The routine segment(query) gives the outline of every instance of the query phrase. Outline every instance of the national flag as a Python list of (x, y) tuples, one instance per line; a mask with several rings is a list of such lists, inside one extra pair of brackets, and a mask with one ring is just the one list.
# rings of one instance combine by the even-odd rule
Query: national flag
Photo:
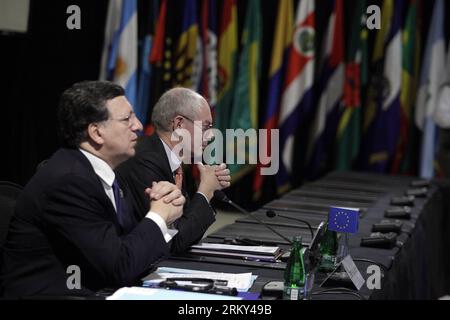
[(141, 49), (140, 58), (140, 67), (138, 76), (138, 91), (137, 102), (135, 108), (134, 107), (136, 115), (143, 125), (145, 127), (147, 123), (148, 119), (147, 115), (150, 108), (151, 80), (151, 65), (149, 60), (152, 46), (155, 25), (158, 8), (158, 0), (150, 0), (149, 14), (146, 20), (146, 31), (143, 39), (140, 45)]
[(329, 19), (326, 40), (325, 57), (320, 78), (320, 97), (310, 135), (311, 139), (308, 146), (307, 157), (309, 163), (308, 166), (307, 174), (310, 179), (316, 179), (326, 169), (324, 164), (330, 162), (330, 152), (336, 137), (336, 132), (340, 117), (342, 99), (344, 88), (344, 51), (343, 6), (343, 0), (334, 0), (334, 9)]
[(331, 207), (329, 211), (328, 218), (328, 230), (333, 231), (345, 233), (352, 233), (354, 234), (358, 232), (359, 220), (359, 209), (334, 207)]
[(434, 6), (430, 29), (429, 29), (422, 66), (419, 90), (417, 97), (415, 119), (416, 124), (422, 132), (422, 136), (420, 162), (420, 176), (424, 178), (432, 178), (434, 175), (438, 132), (436, 129), (436, 125), (432, 117), (436, 107), (438, 90), (445, 80), (445, 51), (444, 28), (444, 4), (443, 0), (436, 0)]
[(199, 90), (203, 55), (197, 17), (197, 0), (185, 0), (184, 5), (182, 24), (182, 29), (181, 34), (178, 40), (175, 58), (175, 85), (179, 85), (197, 91)]
[(217, 0), (203, 0), (201, 18), (201, 34), (203, 45), (203, 64), (200, 91), (201, 93), (209, 103), (210, 107), (214, 110), (217, 103), (218, 87), (218, 73), (217, 52), (218, 40), (217, 36), (218, 32), (217, 9)]
[[(267, 155), (276, 156), (270, 148), (271, 144), (271, 131), (277, 127), (279, 107), (280, 107), (281, 93), (287, 58), (292, 41), (292, 36), (294, 24), (293, 9), (293, 0), (278, 0), (278, 10), (275, 30), (273, 42), (271, 60), (269, 74), (269, 80), (267, 100), (263, 125), (263, 129), (267, 129), (267, 135), (265, 141), (259, 141), (259, 148)], [(255, 199), (259, 198), (262, 189), (264, 176), (261, 174), (261, 170), (264, 165), (258, 163), (253, 183), (253, 190), (255, 195)]]
[(413, 134), (411, 126), (411, 120), (413, 116), (414, 104), (413, 98), (417, 89), (418, 80), (416, 63), (420, 55), (420, 48), (418, 44), (420, 40), (420, 32), (418, 32), (417, 24), (418, 0), (410, 0), (406, 18), (405, 25), (402, 31), (402, 82), (400, 98), (401, 109), (400, 115), (401, 119), (400, 126), (400, 134), (399, 139), (391, 169), (391, 174), (406, 173), (405, 167), (411, 167), (406, 163), (411, 162), (411, 154), (412, 144), (416, 142), (411, 139)]
[[(386, 172), (392, 162), (399, 137), (400, 117), (400, 91), (401, 87), (402, 45), (401, 28), (402, 24), (403, 0), (385, 0), (382, 10), (383, 14), (382, 29), (387, 27), (388, 33), (386, 34), (381, 30), (378, 31), (375, 50), (374, 57), (378, 63), (376, 73), (381, 78), (372, 78), (378, 83), (372, 83), (372, 94), (369, 98), (368, 115), (371, 119), (371, 122), (366, 123), (367, 128), (366, 137), (366, 159), (365, 168), (372, 171), (379, 172)], [(379, 55), (383, 53), (383, 47), (385, 51), (384, 62)]]
[[(172, 87), (173, 70), (172, 53), (174, 47), (173, 42), (173, 15), (171, 14), (173, 11), (173, 0), (162, 0), (159, 11), (152, 48), (149, 59), (152, 70), (151, 78), (152, 88), (152, 93), (150, 99), (150, 106), (155, 105), (160, 96), (167, 90)], [(154, 131), (154, 129), (149, 118), (145, 130), (145, 135), (151, 135)], [(148, 119), (151, 114), (150, 109), (148, 113)]]
[(132, 106), (135, 106), (137, 101), (137, 73), (138, 47), (137, 0), (111, 0), (108, 9), (104, 43), (101, 65), (100, 76), (100, 80), (107, 80), (115, 82), (125, 88), (126, 96)]
[[(246, 15), (241, 41), (242, 49), (239, 58), (239, 66), (236, 84), (234, 91), (233, 106), (231, 111), (230, 124), (229, 129), (239, 129), (245, 132), (249, 129), (257, 129), (258, 125), (258, 111), (259, 83), (261, 71), (261, 53), (262, 31), (260, 5), (259, 0), (249, 0)], [(235, 154), (236, 160), (245, 153), (244, 161), (248, 164), (255, 164), (258, 156), (256, 135), (254, 139), (249, 138), (249, 143), (246, 143), (246, 139), (236, 139), (237, 143), (235, 146), (235, 141), (227, 141), (227, 154)], [(240, 164), (238, 160), (228, 165), (232, 178), (232, 181), (235, 182), (251, 170), (252, 166)]]
[(226, 128), (229, 128), (229, 121), (231, 112), (233, 95), (235, 83), (237, 54), (238, 46), (237, 13), (236, 0), (224, 0), (223, 5), (219, 31), (218, 74), (219, 80), (218, 99), (215, 111), (215, 117), (216, 127), (225, 135)]
[(362, 104), (363, 98), (362, 93), (367, 85), (368, 71), (368, 31), (366, 27), (366, 0), (358, 0), (356, 4), (350, 32), (350, 37), (348, 45), (348, 50), (346, 54), (345, 79), (344, 85), (343, 104), (344, 108), (339, 123), (336, 139), (337, 146), (336, 151), (336, 169), (341, 170), (348, 170), (352, 168), (355, 163), (359, 153), (361, 130), (361, 122)]
[(315, 0), (300, 0), (297, 11), (294, 33), (287, 64), (279, 116), (278, 125), (280, 129), (280, 168), (277, 177), (278, 192), (282, 193), (289, 189), (291, 184), (290, 181), (293, 165), (294, 138), (296, 129), (301, 125), (305, 115), (309, 113), (312, 107), (312, 88), (314, 80), (315, 46)]
[[(217, 13), (217, 0), (203, 0), (201, 10), (200, 26), (199, 35), (201, 39), (202, 56), (203, 56), (199, 89), (200, 94), (208, 101), (214, 119), (214, 112), (217, 101), (218, 80), (217, 45), (218, 40), (217, 37), (218, 30)], [(200, 180), (200, 173), (197, 166), (192, 166), (191, 171), (193, 179), (198, 183)]]

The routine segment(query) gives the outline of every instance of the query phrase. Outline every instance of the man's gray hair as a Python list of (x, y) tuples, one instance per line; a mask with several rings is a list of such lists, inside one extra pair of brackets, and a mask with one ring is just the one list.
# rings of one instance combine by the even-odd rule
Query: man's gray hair
[(156, 130), (159, 131), (166, 132), (171, 131), (171, 125), (173, 118), (179, 115), (185, 116), (195, 121), (197, 114), (197, 110), (205, 103), (205, 99), (199, 94), (192, 90), (187, 88), (178, 87), (169, 90), (164, 93), (153, 108), (152, 117), (152, 122)]

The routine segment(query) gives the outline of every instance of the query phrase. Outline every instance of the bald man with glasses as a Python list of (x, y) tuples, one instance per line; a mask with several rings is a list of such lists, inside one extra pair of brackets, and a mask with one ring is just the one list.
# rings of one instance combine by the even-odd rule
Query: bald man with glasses
[[(171, 226), (178, 232), (172, 242), (172, 252), (177, 253), (183, 252), (190, 246), (200, 240), (208, 228), (215, 220), (215, 212), (210, 204), (215, 190), (220, 190), (229, 186), (231, 180), (230, 173), (225, 164), (214, 166), (205, 165), (201, 163), (204, 150), (213, 136), (211, 130), (213, 123), (210, 107), (205, 99), (195, 91), (185, 88), (173, 88), (162, 95), (154, 107), (152, 115), (152, 123), (155, 128), (155, 132), (152, 136), (140, 138), (136, 148), (136, 156), (120, 165), (116, 171), (121, 180), (132, 192), (134, 212), (139, 213), (141, 219), (145, 214), (145, 197), (140, 190), (153, 182), (166, 181), (176, 184), (183, 191), (186, 201), (183, 210), (183, 215)], [(200, 173), (200, 182), (198, 188), (189, 194), (183, 168), (186, 163), (185, 167), (192, 165), (197, 165)], [(182, 156), (175, 150), (180, 142), (184, 142)], [(188, 139), (180, 139), (180, 131), (188, 135)]]

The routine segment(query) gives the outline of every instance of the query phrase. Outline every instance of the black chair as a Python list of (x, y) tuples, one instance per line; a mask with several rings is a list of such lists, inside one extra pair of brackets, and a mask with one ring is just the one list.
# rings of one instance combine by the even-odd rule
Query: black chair
[(6, 239), (7, 234), (10, 221), (14, 213), (16, 201), (20, 194), (23, 188), (19, 185), (12, 182), (4, 181), (0, 181), (0, 255), (1, 253), (1, 249)]
[(38, 171), (46, 165), (48, 161), (48, 159), (46, 159), (42, 161), (37, 165), (36, 169), (36, 173)]

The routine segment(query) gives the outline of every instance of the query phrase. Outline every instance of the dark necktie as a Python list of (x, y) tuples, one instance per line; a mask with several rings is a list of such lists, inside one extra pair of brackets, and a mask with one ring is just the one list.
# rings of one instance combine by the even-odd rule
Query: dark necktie
[(122, 191), (119, 186), (117, 179), (115, 179), (112, 186), (116, 207), (117, 217), (120, 224), (121, 225), (123, 226), (123, 213), (122, 202), (123, 196)]
[(183, 172), (181, 164), (175, 171), (175, 183), (177, 187), (181, 190), (182, 190), (183, 178)]

